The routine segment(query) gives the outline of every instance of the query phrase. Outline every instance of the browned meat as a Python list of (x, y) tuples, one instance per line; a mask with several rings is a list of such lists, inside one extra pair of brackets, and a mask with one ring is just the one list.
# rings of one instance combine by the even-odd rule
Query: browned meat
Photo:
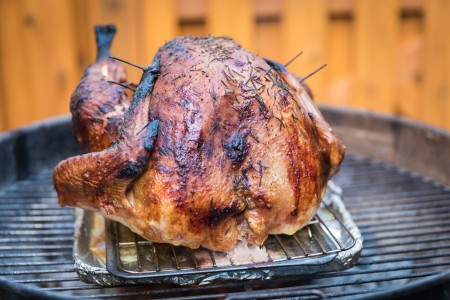
[(81, 146), (84, 152), (99, 151), (107, 148), (119, 137), (119, 129), (123, 121), (123, 116), (129, 105), (129, 101), (123, 87), (116, 85), (111, 85), (108, 81), (120, 82), (124, 83), (126, 79), (125, 70), (123, 66), (109, 57), (111, 43), (116, 31), (113, 25), (106, 26), (96, 26), (95, 30), (97, 42), (97, 58), (96, 62), (88, 67), (80, 83), (72, 95), (71, 99), (70, 108), (72, 115), (72, 128), (78, 142)]
[(165, 44), (158, 52), (153, 64), (146, 69), (137, 88), (121, 129), (122, 134), (114, 145), (101, 152), (86, 154), (63, 161), (54, 170), (54, 181), (61, 205), (70, 205), (98, 211), (107, 217), (121, 222), (149, 240), (196, 248), (200, 246), (219, 251), (231, 251), (239, 239), (246, 239), (249, 244), (261, 245), (269, 234), (293, 234), (311, 219), (318, 207), (328, 180), (337, 170), (346, 150), (324, 119), (301, 84), (278, 63), (263, 59), (241, 47), (230, 39), (209, 37), (179, 37)]

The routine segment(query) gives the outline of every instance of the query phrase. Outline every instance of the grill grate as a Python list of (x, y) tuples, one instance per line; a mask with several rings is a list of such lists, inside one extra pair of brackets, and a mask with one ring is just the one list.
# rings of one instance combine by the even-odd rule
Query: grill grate
[(82, 298), (132, 299), (157, 298), (193, 298), (206, 299), (227, 298), (231, 299), (275, 297), (315, 299), (323, 296), (331, 298), (353, 298), (391, 290), (403, 285), (441, 279), (450, 265), (450, 189), (410, 172), (382, 162), (348, 155), (335, 182), (343, 188), (345, 204), (362, 233), (365, 244), (357, 265), (349, 270), (265, 281), (244, 281), (189, 287), (176, 287), (164, 284), (106, 287), (80, 282), (74, 270), (72, 254), (73, 234), (73, 209), (59, 207), (51, 183), (51, 170), (45, 170), (34, 176), (0, 187), (0, 270), (2, 287), (12, 283), (20, 283), (24, 288), (40, 292), (50, 292), (54, 295)]

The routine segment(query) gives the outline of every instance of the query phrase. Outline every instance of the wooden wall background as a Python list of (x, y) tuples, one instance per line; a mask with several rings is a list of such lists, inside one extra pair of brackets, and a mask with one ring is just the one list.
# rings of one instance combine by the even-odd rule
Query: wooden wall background
[[(366, 108), (371, 110), (405, 116), (445, 128), (450, 129), (450, 0), (128, 0), (0, 0), (0, 131), (10, 130), (32, 122), (68, 112), (70, 95), (80, 78), (85, 67), (95, 59), (93, 24), (116, 23), (119, 31), (113, 45), (113, 55), (143, 65), (149, 65), (157, 48), (172, 37), (184, 34), (202, 35), (207, 34), (232, 36), (246, 47), (261, 55), (285, 63), (301, 50), (305, 53), (287, 68), (300, 75), (305, 75), (326, 62), (329, 66), (308, 80), (319, 103)], [(129, 68), (129, 75), (137, 81), (140, 72)]]

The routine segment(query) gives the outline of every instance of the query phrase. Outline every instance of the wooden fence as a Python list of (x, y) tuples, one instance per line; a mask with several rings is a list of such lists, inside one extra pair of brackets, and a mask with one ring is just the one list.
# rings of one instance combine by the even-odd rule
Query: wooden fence
[[(301, 50), (304, 54), (289, 66), (289, 70), (303, 76), (326, 62), (329, 66), (309, 80), (318, 102), (335, 105), (359, 107), (408, 117), (450, 129), (450, 0), (212, 0), (0, 0), (0, 131), (16, 128), (37, 120), (68, 112), (70, 95), (80, 78), (85, 67), (95, 59), (93, 24), (115, 23), (118, 27), (118, 34), (113, 45), (113, 55), (143, 65), (149, 65), (157, 48), (176, 35), (187, 34), (199, 35), (210, 34), (231, 36), (248, 48), (261, 55), (285, 63)], [(129, 74), (136, 82), (140, 73), (129, 68)]]

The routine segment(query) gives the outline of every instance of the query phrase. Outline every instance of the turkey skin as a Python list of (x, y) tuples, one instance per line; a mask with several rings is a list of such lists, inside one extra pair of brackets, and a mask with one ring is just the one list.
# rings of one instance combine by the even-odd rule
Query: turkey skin
[(53, 178), (60, 204), (79, 207), (99, 212), (107, 218), (121, 222), (140, 235), (151, 241), (197, 248), (201, 246), (216, 251), (231, 251), (239, 240), (245, 240), (250, 245), (262, 245), (270, 234), (293, 234), (308, 223), (318, 208), (330, 177), (337, 171), (344, 156), (345, 148), (326, 122), (303, 85), (279, 63), (263, 58), (243, 48), (231, 39), (222, 37), (185, 37), (174, 38), (159, 49), (152, 64), (146, 68), (120, 125), (118, 138), (106, 148), (64, 160), (55, 168)]

